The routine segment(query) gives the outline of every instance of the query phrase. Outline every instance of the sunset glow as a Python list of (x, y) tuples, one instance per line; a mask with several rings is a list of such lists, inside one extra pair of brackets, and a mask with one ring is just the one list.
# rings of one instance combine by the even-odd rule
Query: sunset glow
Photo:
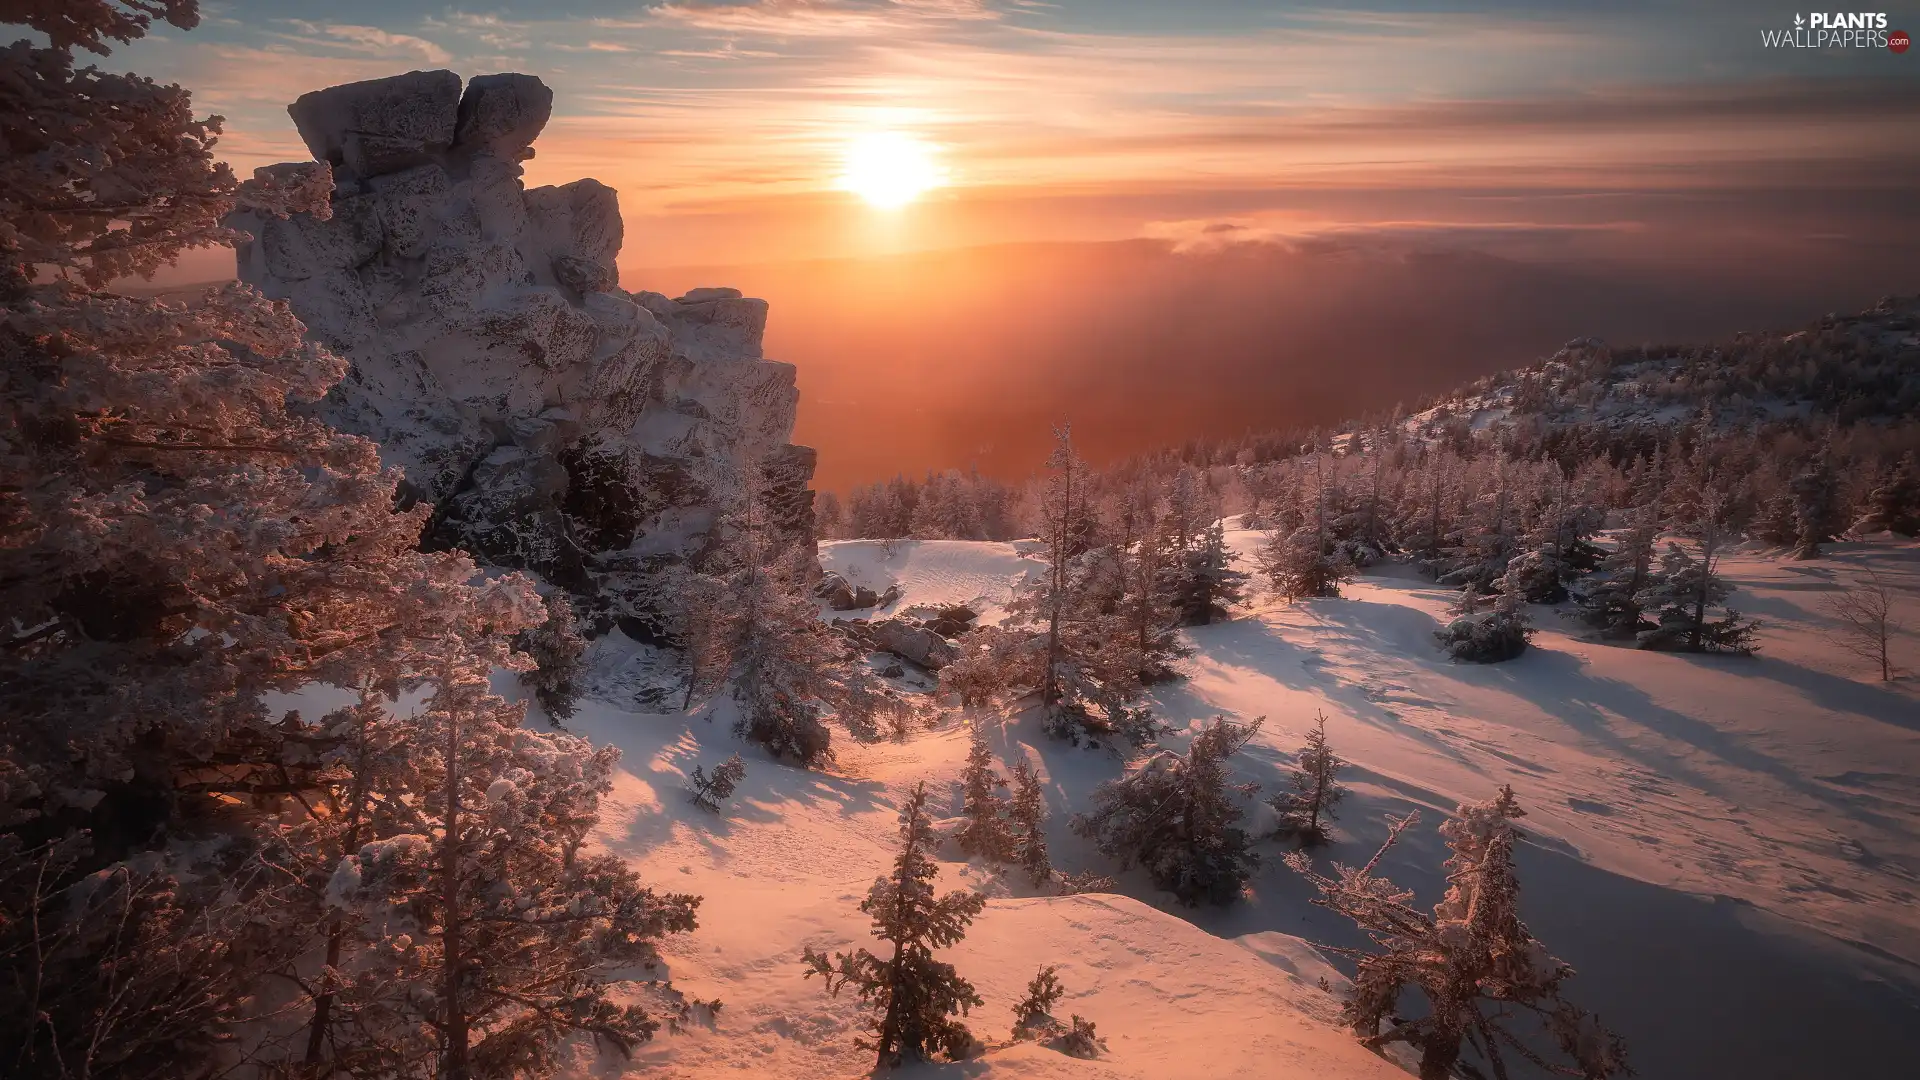
[(937, 164), (935, 147), (917, 137), (899, 132), (881, 131), (861, 134), (852, 140), (847, 149), (840, 187), (855, 194), (877, 209), (897, 209), (944, 183), (944, 170)]

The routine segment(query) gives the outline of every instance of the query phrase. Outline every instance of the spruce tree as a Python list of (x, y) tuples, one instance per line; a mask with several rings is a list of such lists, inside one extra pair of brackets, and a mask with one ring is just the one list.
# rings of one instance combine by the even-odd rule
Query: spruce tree
[(1309, 516), (1303, 524), (1288, 531), (1277, 529), (1267, 534), (1259, 555), (1259, 569), (1269, 577), (1275, 590), (1291, 602), (1301, 598), (1339, 596), (1339, 585), (1353, 575), (1352, 567), (1335, 547), (1330, 529), (1327, 486), (1324, 461), (1317, 452), (1313, 455), (1315, 483)]
[(711, 775), (706, 774), (702, 766), (697, 765), (689, 779), (689, 788), (693, 802), (698, 806), (711, 812), (718, 812), (722, 804), (729, 799), (741, 781), (745, 778), (746, 767), (744, 762), (736, 752), (714, 769)]
[(962, 812), (965, 824), (956, 837), (960, 849), (968, 855), (982, 857), (993, 862), (1003, 862), (1012, 859), (1014, 838), (1009, 826), (1007, 800), (999, 792), (1008, 785), (993, 769), (994, 757), (986, 736), (985, 725), (977, 721), (971, 725), (969, 751), (963, 777), (964, 790)]
[[(710, 558), (713, 582), (688, 591), (698, 599), (697, 617), (689, 626), (688, 646), (711, 654), (693, 665), (713, 677), (729, 674), (739, 711), (734, 733), (806, 767), (819, 767), (833, 758), (828, 718), (837, 718), (848, 732), (863, 741), (879, 738), (880, 719), (904, 708), (851, 647), (818, 617), (817, 607), (802, 589), (808, 557), (773, 530), (766, 509), (766, 479), (756, 462), (744, 463), (736, 499), (720, 526), (719, 544)], [(698, 680), (690, 679), (689, 699)]]
[[(1496, 1077), (1508, 1075), (1509, 1055), (1548, 1070), (1595, 1080), (1630, 1074), (1623, 1041), (1563, 996), (1563, 985), (1575, 972), (1550, 954), (1520, 919), (1513, 850), (1522, 837), (1510, 822), (1523, 814), (1509, 787), (1490, 802), (1463, 804), (1441, 830), (1449, 848), (1446, 895), (1430, 914), (1411, 905), (1413, 894), (1374, 872), (1383, 856), (1418, 818), (1413, 813), (1393, 823), (1381, 848), (1362, 868), (1340, 867), (1334, 878), (1316, 872), (1305, 852), (1289, 853), (1285, 861), (1320, 891), (1314, 903), (1351, 919), (1373, 940), (1370, 948), (1319, 947), (1358, 961), (1343, 1009), (1343, 1019), (1370, 1050), (1404, 1042), (1418, 1052), (1420, 1080), (1448, 1080), (1458, 1073), (1464, 1053), (1477, 1053)], [(1412, 990), (1425, 1001), (1424, 1015), (1408, 1020), (1400, 1000)], [(1544, 1033), (1568, 1064), (1554, 1061), (1530, 1041)], [(1530, 1019), (1517, 1030), (1510, 1023), (1517, 1007)]]
[(1044, 793), (1038, 774), (1029, 762), (1023, 759), (1015, 767), (1014, 792), (1010, 813), (1012, 829), (1012, 861), (1026, 870), (1033, 885), (1037, 886), (1048, 880), (1052, 875), (1045, 832), (1047, 814)]
[(1920, 536), (1920, 468), (1912, 451), (1908, 451), (1868, 494), (1863, 512), (1849, 530), (1858, 535), (1888, 532), (1910, 537)]
[(1202, 626), (1227, 618), (1231, 607), (1242, 602), (1242, 584), (1247, 576), (1231, 566), (1238, 557), (1226, 547), (1223, 523), (1217, 519), (1200, 533), (1184, 554), (1181, 581), (1184, 591), (1172, 599), (1185, 626)]
[(867, 1022), (874, 1039), (859, 1044), (876, 1052), (876, 1068), (891, 1068), (905, 1061), (929, 1061), (936, 1053), (957, 1061), (975, 1045), (971, 1033), (958, 1018), (984, 1002), (972, 985), (947, 964), (934, 959), (932, 950), (954, 946), (984, 906), (984, 897), (961, 889), (936, 898), (932, 884), (939, 871), (931, 856), (938, 842), (925, 811), (927, 795), (923, 781), (911, 793), (900, 811), (902, 846), (889, 875), (877, 879), (859, 909), (873, 919), (872, 934), (893, 946), (885, 960), (864, 949), (827, 956), (807, 947), (802, 954), (807, 977), (820, 975), (830, 995), (850, 987), (874, 1012)]
[(325, 907), (344, 912), (349, 946), (340, 969), (354, 976), (333, 986), (332, 1028), (316, 1039), (327, 1059), (350, 1071), (383, 1071), (411, 1061), (431, 1061), (437, 1077), (460, 1078), (552, 1073), (561, 1041), (585, 1033), (625, 1054), (652, 1036), (659, 1024), (637, 1006), (617, 1004), (611, 997), (612, 971), (657, 964), (656, 945), (665, 935), (693, 930), (699, 897), (653, 893), (617, 855), (588, 855), (583, 849), (601, 797), (611, 789), (616, 751), (561, 734), (532, 732), (521, 726), (522, 712), (487, 691), (488, 664), (469, 660), (447, 664), (423, 708), (409, 720), (409, 753), (391, 769), (352, 780), (374, 792), (365, 836), (325, 879)]
[(1221, 717), (1195, 734), (1185, 755), (1163, 751), (1144, 760), (1119, 779), (1103, 783), (1093, 794), (1094, 810), (1075, 817), (1072, 829), (1125, 867), (1143, 866), (1157, 887), (1171, 891), (1185, 904), (1224, 904), (1236, 899), (1259, 861), (1250, 836), (1239, 824), (1245, 814), (1239, 802), (1259, 787), (1254, 783), (1230, 783), (1228, 759), (1246, 745), (1261, 726), (1262, 719), (1244, 725)]
[(564, 592), (555, 591), (543, 598), (547, 619), (539, 626), (522, 632), (514, 638), (515, 650), (526, 654), (533, 663), (533, 669), (522, 674), (522, 680), (533, 688), (536, 698), (553, 721), (565, 720), (573, 715), (580, 690), (577, 681), (585, 669), (586, 640), (580, 635), (571, 602)]
[(1121, 508), (1119, 547), (1123, 578), (1118, 610), (1130, 656), (1128, 660), (1135, 681), (1144, 687), (1176, 678), (1171, 662), (1189, 651), (1180, 644), (1177, 632), (1180, 616), (1167, 596), (1166, 575), (1172, 556), (1155, 510), (1155, 496), (1151, 486), (1142, 482), (1129, 491)]
[(1326, 842), (1334, 808), (1347, 794), (1347, 789), (1338, 783), (1337, 774), (1346, 764), (1331, 751), (1326, 738), (1324, 713), (1317, 713), (1314, 726), (1307, 734), (1305, 743), (1298, 752), (1291, 778), (1292, 790), (1275, 794), (1268, 802), (1279, 816), (1279, 831), (1283, 834), (1298, 837), (1304, 845), (1315, 845)]
[(1795, 522), (1794, 558), (1803, 560), (1820, 557), (1823, 544), (1832, 542), (1845, 523), (1839, 501), (1839, 482), (1830, 462), (1830, 448), (1823, 444), (1788, 485), (1794, 501)]
[(1075, 1058), (1093, 1059), (1106, 1049), (1105, 1041), (1098, 1036), (1094, 1023), (1076, 1014), (1072, 1016), (1069, 1024), (1064, 1024), (1052, 1015), (1052, 1010), (1066, 992), (1057, 979), (1057, 968), (1050, 965), (1041, 968), (1030, 982), (1025, 996), (1014, 1007), (1015, 1021), (1012, 1034), (1016, 1040), (1041, 1041)]
[(1533, 629), (1514, 570), (1510, 569), (1493, 583), (1496, 591), (1490, 598), (1482, 596), (1471, 582), (1464, 587), (1452, 618), (1445, 627), (1435, 633), (1435, 637), (1454, 659), (1480, 663), (1496, 663), (1516, 658), (1528, 648)]
[(1602, 560), (1595, 580), (1585, 584), (1576, 597), (1586, 622), (1610, 638), (1632, 638), (1649, 625), (1645, 618), (1638, 598), (1653, 574), (1658, 539), (1666, 523), (1659, 476), (1661, 460), (1657, 455), (1648, 469), (1643, 469), (1633, 505), (1628, 511), (1626, 525), (1618, 534), (1615, 546)]
[(1710, 489), (1703, 495), (1701, 515), (1689, 531), (1693, 536), (1686, 544), (1670, 542), (1661, 558), (1661, 566), (1635, 598), (1651, 624), (1637, 634), (1641, 648), (1698, 652), (1709, 651), (1751, 654), (1759, 624), (1726, 607), (1717, 620), (1709, 617), (1714, 608), (1722, 606), (1733, 590), (1718, 573), (1719, 558), (1728, 540), (1723, 523), (1726, 501), (1719, 491)]

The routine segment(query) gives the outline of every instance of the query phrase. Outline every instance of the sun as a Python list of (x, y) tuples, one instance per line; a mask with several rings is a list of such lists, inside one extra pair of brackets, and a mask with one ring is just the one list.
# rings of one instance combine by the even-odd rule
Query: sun
[(911, 135), (895, 131), (874, 131), (855, 136), (849, 143), (839, 187), (857, 195), (874, 207), (888, 209), (901, 207), (944, 182), (945, 172), (936, 161), (937, 149), (930, 143)]

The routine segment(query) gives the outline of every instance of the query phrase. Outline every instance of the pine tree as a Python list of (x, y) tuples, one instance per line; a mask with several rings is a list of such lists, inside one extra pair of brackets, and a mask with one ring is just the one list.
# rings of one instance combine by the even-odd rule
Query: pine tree
[(829, 957), (808, 947), (802, 952), (807, 977), (820, 975), (830, 995), (849, 986), (874, 1012), (867, 1024), (874, 1038), (859, 1045), (876, 1051), (876, 1068), (891, 1068), (905, 1061), (924, 1061), (939, 1053), (954, 1061), (966, 1055), (975, 1043), (970, 1032), (954, 1015), (965, 1016), (984, 999), (950, 965), (933, 959), (933, 950), (955, 945), (984, 906), (984, 897), (961, 889), (936, 898), (932, 884), (939, 871), (931, 856), (938, 842), (925, 811), (925, 782), (917, 784), (900, 811), (902, 847), (889, 876), (877, 879), (859, 909), (873, 919), (872, 935), (893, 945), (889, 958), (883, 960), (866, 949)]
[(555, 591), (544, 598), (547, 619), (538, 627), (524, 631), (515, 637), (515, 650), (527, 654), (536, 666), (522, 675), (522, 681), (533, 687), (537, 700), (555, 722), (573, 716), (579, 691), (576, 681), (585, 669), (586, 640), (579, 633), (571, 602), (565, 594)]
[(1046, 464), (1050, 474), (1042, 509), (1042, 556), (1048, 567), (1032, 598), (1034, 611), (1045, 625), (1046, 655), (1040, 690), (1041, 706), (1051, 712), (1061, 707), (1063, 695), (1061, 669), (1067, 660), (1063, 630), (1078, 597), (1079, 582), (1070, 564), (1080, 547), (1089, 511), (1084, 463), (1079, 460), (1072, 445), (1070, 426), (1055, 430), (1056, 447)]
[(1899, 462), (1868, 494), (1864, 511), (1849, 530), (1857, 535), (1890, 532), (1909, 537), (1920, 536), (1920, 465), (1916, 464), (1914, 452), (1910, 451), (1903, 455)]
[(1726, 500), (1718, 490), (1708, 490), (1702, 497), (1701, 517), (1691, 527), (1692, 539), (1685, 545), (1671, 541), (1661, 558), (1661, 565), (1635, 599), (1652, 624), (1638, 634), (1639, 647), (1697, 652), (1709, 651), (1751, 654), (1759, 624), (1726, 607), (1719, 619), (1709, 619), (1709, 613), (1731, 596), (1732, 588), (1718, 574), (1719, 559), (1727, 540), (1723, 522)]
[(1330, 530), (1327, 485), (1324, 462), (1317, 452), (1313, 455), (1315, 484), (1311, 499), (1311, 510), (1306, 522), (1289, 531), (1274, 530), (1267, 535), (1259, 555), (1259, 569), (1269, 577), (1276, 591), (1291, 601), (1312, 597), (1338, 597), (1340, 583), (1353, 576), (1352, 567), (1335, 548)]
[(1231, 607), (1242, 602), (1242, 584), (1247, 576), (1231, 566), (1238, 557), (1226, 547), (1223, 523), (1217, 519), (1203, 530), (1184, 554), (1181, 579), (1184, 590), (1172, 599), (1184, 625), (1202, 626), (1227, 618)]
[(880, 737), (878, 719), (903, 709), (868, 666), (824, 623), (802, 587), (806, 556), (772, 529), (765, 511), (765, 478), (755, 462), (744, 464), (736, 503), (721, 525), (721, 542), (711, 559), (717, 566), (716, 583), (694, 594), (705, 597), (693, 645), (713, 655), (704, 668), (729, 673), (740, 712), (734, 726), (736, 735), (766, 746), (770, 752), (810, 768), (821, 766), (833, 758), (827, 717), (836, 715), (848, 732), (865, 741)]
[[(1486, 1061), (1494, 1076), (1507, 1076), (1508, 1053), (1545, 1069), (1596, 1080), (1630, 1073), (1622, 1040), (1563, 997), (1562, 986), (1574, 973), (1567, 964), (1551, 956), (1520, 919), (1513, 849), (1522, 836), (1510, 823), (1523, 814), (1509, 787), (1492, 801), (1463, 805), (1441, 831), (1453, 855), (1447, 860), (1448, 891), (1430, 915), (1412, 906), (1413, 894), (1374, 873), (1383, 855), (1418, 818), (1412, 813), (1392, 824), (1386, 842), (1362, 868), (1337, 866), (1334, 878), (1317, 873), (1305, 853), (1290, 853), (1285, 861), (1320, 891), (1314, 902), (1353, 920), (1372, 940), (1371, 948), (1320, 947), (1358, 961), (1342, 1015), (1365, 1046), (1375, 1050), (1402, 1042), (1419, 1051), (1421, 1080), (1449, 1080), (1469, 1047)], [(1528, 1043), (1534, 1024), (1515, 1032), (1506, 1024), (1516, 1007), (1538, 1022), (1571, 1066), (1560, 1065)], [(1400, 1001), (1407, 990), (1417, 991), (1426, 1003), (1425, 1015), (1404, 1021)]]
[(1615, 548), (1605, 556), (1598, 569), (1598, 580), (1585, 586), (1576, 598), (1583, 610), (1583, 618), (1607, 637), (1621, 638), (1634, 637), (1648, 625), (1638, 598), (1652, 576), (1658, 538), (1666, 522), (1659, 477), (1661, 460), (1657, 455), (1649, 469), (1643, 470), (1625, 528), (1619, 533)]
[(1495, 592), (1491, 600), (1483, 599), (1471, 582), (1464, 587), (1453, 619), (1442, 629), (1435, 632), (1436, 638), (1454, 659), (1480, 663), (1496, 663), (1516, 658), (1528, 648), (1533, 629), (1521, 595), (1521, 586), (1511, 568), (1494, 582)]
[(1304, 845), (1317, 845), (1328, 840), (1327, 824), (1333, 819), (1333, 809), (1347, 794), (1346, 788), (1337, 782), (1337, 773), (1346, 764), (1331, 751), (1326, 738), (1324, 713), (1317, 713), (1314, 727), (1308, 732), (1305, 743), (1298, 752), (1291, 779), (1293, 791), (1278, 793), (1268, 801), (1279, 816), (1279, 828), (1282, 833), (1298, 837)]
[(1095, 1024), (1076, 1014), (1072, 1016), (1070, 1024), (1063, 1024), (1052, 1015), (1052, 1010), (1066, 992), (1057, 979), (1055, 966), (1045, 966), (1030, 980), (1026, 996), (1014, 1006), (1015, 1020), (1013, 1035), (1016, 1040), (1043, 1041), (1074, 1058), (1093, 1059), (1106, 1049), (1105, 1041), (1097, 1035)]
[[(47, 37), (0, 50), (0, 107), (8, 152), (0, 157), (0, 428), (0, 607), (9, 617), (0, 642), (0, 955), (32, 978), (0, 980), (0, 1059), (18, 1074), (197, 1075), (250, 1023), (263, 976), (322, 946), (331, 919), (311, 907), (313, 876), (337, 863), (332, 814), (355, 780), (338, 756), (355, 743), (350, 719), (269, 715), (266, 695), (321, 684), (360, 689), (383, 708), (449, 665), (519, 668), (507, 639), (546, 617), (526, 578), (481, 579), (465, 554), (415, 550), (429, 507), (395, 513), (395, 481), (372, 442), (339, 434), (303, 412), (345, 374), (346, 363), (309, 341), (286, 307), (232, 284), (185, 304), (118, 295), (104, 287), (129, 275), (149, 276), (188, 248), (247, 241), (219, 224), (237, 206), (266, 217), (329, 216), (333, 179), (325, 163), (276, 167), (241, 185), (211, 156), (219, 121), (195, 121), (186, 90), (73, 63), (72, 51), (138, 39), (156, 17), (185, 30), (198, 21), (192, 0), (83, 0), (0, 11)], [(399, 763), (420, 751), (421, 728), (388, 717)]]
[(1463, 586), (1471, 585), (1484, 592), (1491, 589), (1494, 581), (1503, 575), (1517, 548), (1518, 519), (1513, 482), (1513, 466), (1505, 452), (1496, 452), (1491, 488), (1474, 499), (1439, 563), (1437, 580), (1444, 584)]
[(1143, 686), (1168, 681), (1176, 676), (1170, 662), (1188, 652), (1179, 642), (1177, 630), (1181, 617), (1167, 597), (1164, 582), (1171, 558), (1155, 507), (1155, 497), (1151, 486), (1140, 483), (1129, 491), (1120, 513), (1121, 534), (1118, 546), (1123, 578), (1117, 613), (1124, 625), (1134, 681)]
[(1044, 793), (1038, 774), (1029, 762), (1023, 759), (1015, 767), (1014, 792), (1010, 813), (1012, 829), (1012, 861), (1027, 871), (1032, 884), (1038, 886), (1051, 878), (1052, 874), (1045, 832), (1047, 814)]
[(564, 734), (532, 732), (521, 725), (522, 712), (487, 691), (487, 666), (467, 661), (445, 667), (424, 707), (408, 724), (414, 730), (404, 767), (359, 781), (374, 786), (379, 816), (366, 839), (336, 867), (326, 887), (327, 904), (344, 912), (357, 946), (342, 968), (354, 976), (336, 988), (335, 1024), (319, 1043), (356, 1071), (427, 1059), (438, 1076), (458, 1078), (551, 1073), (561, 1041), (579, 1032), (627, 1054), (659, 1027), (640, 1007), (613, 1002), (609, 982), (613, 970), (657, 964), (656, 943), (666, 935), (693, 930), (698, 897), (654, 894), (617, 856), (583, 853), (600, 797), (611, 789), (616, 752)]
[(1074, 817), (1074, 832), (1094, 842), (1100, 851), (1128, 866), (1144, 866), (1156, 886), (1172, 892), (1188, 906), (1204, 901), (1223, 905), (1237, 898), (1259, 860), (1250, 836), (1238, 824), (1245, 814), (1238, 803), (1259, 785), (1229, 783), (1227, 760), (1245, 746), (1263, 723), (1240, 724), (1222, 717), (1196, 734), (1184, 756), (1165, 750), (1142, 761), (1121, 778), (1103, 784), (1093, 793), (1094, 811)]
[(689, 780), (689, 787), (693, 802), (703, 809), (717, 813), (724, 802), (729, 799), (746, 775), (746, 765), (736, 752), (718, 766), (710, 776), (697, 764)]
[(963, 798), (962, 815), (966, 822), (956, 837), (960, 849), (968, 855), (983, 857), (993, 862), (1010, 861), (1013, 856), (1014, 837), (1009, 826), (1007, 800), (999, 792), (1008, 785), (993, 769), (994, 756), (987, 739), (984, 725), (976, 721), (971, 727), (969, 751), (963, 777)]
[(1794, 477), (1789, 486), (1794, 502), (1796, 528), (1794, 558), (1805, 560), (1819, 557), (1824, 544), (1832, 542), (1845, 523), (1839, 501), (1839, 483), (1830, 462), (1830, 448), (1823, 444), (1811, 458), (1804, 469)]

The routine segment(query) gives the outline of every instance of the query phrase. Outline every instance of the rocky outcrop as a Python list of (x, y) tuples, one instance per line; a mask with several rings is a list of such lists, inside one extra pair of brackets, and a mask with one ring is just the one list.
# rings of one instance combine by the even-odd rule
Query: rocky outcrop
[(761, 355), (768, 305), (731, 289), (698, 289), (678, 298), (619, 289), (615, 261), (624, 237), (616, 193), (593, 179), (527, 189), (521, 167), (551, 112), (552, 92), (534, 76), (500, 73), (462, 82), (453, 72), (432, 70), (303, 94), (288, 110), (313, 157), (332, 163), (336, 181), (331, 218), (275, 220), (240, 212), (228, 222), (254, 238), (238, 247), (239, 275), (269, 296), (288, 300), (315, 338), (351, 359), (351, 373), (319, 407), (331, 424), (379, 440), (385, 460), (405, 471), (404, 496), (434, 505), (433, 541), (463, 546), (494, 565), (532, 569), (575, 592), (598, 625), (657, 631), (668, 622), (658, 584), (663, 570), (700, 557), (719, 510), (741, 489), (743, 462), (760, 462), (773, 519), (795, 541), (812, 546), (814, 450), (790, 444), (798, 399), (793, 368)]
[(895, 617), (872, 622), (865, 628), (875, 648), (912, 662), (928, 670), (939, 670), (957, 659), (958, 653), (954, 646), (928, 627), (903, 617)]

